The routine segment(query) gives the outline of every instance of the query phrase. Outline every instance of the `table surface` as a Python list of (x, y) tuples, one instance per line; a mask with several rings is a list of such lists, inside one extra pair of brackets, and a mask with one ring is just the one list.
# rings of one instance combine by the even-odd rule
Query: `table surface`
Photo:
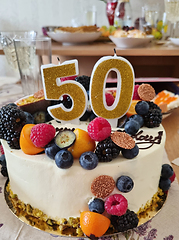
[[(170, 189), (168, 198), (162, 210), (157, 216), (137, 230), (139, 232), (131, 231), (131, 239), (138, 240), (149, 239), (153, 239), (162, 240), (160, 239), (166, 240), (179, 239), (179, 234), (178, 225), (173, 224), (179, 222), (178, 208), (179, 196), (179, 189), (178, 184), (176, 179)], [(23, 223), (12, 214), (9, 210), (3, 198), (3, 191), (6, 179), (0, 175), (0, 240), (12, 240), (16, 239), (21, 240), (27, 239), (40, 240), (45, 239), (52, 240), (55, 238), (62, 238), (57, 236), (48, 234), (41, 231), (35, 229)], [(168, 159), (171, 161), (179, 157), (179, 115), (179, 108), (173, 111), (171, 115), (167, 116), (162, 122), (164, 127), (166, 131), (166, 147), (165, 145), (166, 152), (164, 155), (164, 162), (168, 164)], [(11, 83), (0, 86), (0, 106), (18, 99), (22, 96), (22, 90), (20, 84)], [(179, 181), (179, 166), (173, 165), (176, 174)], [(120, 236), (120, 240), (125, 240), (128, 239), (124, 236)], [(64, 238), (64, 240), (70, 239), (68, 238)]]
[[(163, 44), (161, 45), (154, 42), (151, 43), (144, 47), (140, 47), (124, 49), (117, 48), (113, 42), (109, 41), (96, 41), (91, 43), (79, 44), (69, 45), (71, 44), (62, 44), (58, 42), (52, 41), (52, 55), (74, 56), (96, 56), (113, 55), (114, 53), (114, 48), (116, 49), (117, 55), (128, 56), (179, 56), (179, 46), (176, 46), (170, 43)], [(0, 48), (0, 54), (4, 54), (4, 53), (1, 47)]]
[(53, 41), (52, 44), (52, 53), (53, 55), (74, 56), (96, 56), (113, 55), (114, 53), (114, 48), (116, 49), (117, 55), (128, 56), (179, 56), (179, 47), (175, 46), (171, 44), (158, 45), (154, 43), (150, 43), (150, 44), (144, 47), (132, 48), (126, 49), (122, 49), (116, 48), (115, 44), (111, 42), (93, 42), (88, 44), (74, 45), (63, 45), (59, 43)]

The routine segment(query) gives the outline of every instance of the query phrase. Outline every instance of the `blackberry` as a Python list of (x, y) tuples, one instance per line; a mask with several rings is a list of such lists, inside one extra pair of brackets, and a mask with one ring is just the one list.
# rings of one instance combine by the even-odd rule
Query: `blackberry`
[(113, 161), (111, 160), (115, 158), (119, 155), (121, 148), (114, 143), (111, 139), (110, 137), (109, 137), (104, 140), (97, 143), (99, 144), (97, 144), (95, 152), (98, 157), (100, 163), (101, 162), (108, 162)]
[(5, 155), (3, 153), (0, 157), (1, 172), (1, 173), (4, 177), (8, 177), (8, 175), (6, 163)]
[(22, 128), (26, 123), (26, 116), (24, 112), (20, 109), (19, 108), (12, 105), (5, 105), (7, 106), (3, 106), (0, 111), (0, 138), (6, 140), (11, 149), (20, 149), (19, 143), (20, 133)]
[(149, 109), (147, 114), (143, 115), (144, 123), (145, 126), (150, 128), (159, 127), (159, 126), (162, 121), (162, 112), (160, 108), (154, 103), (152, 102), (148, 102), (149, 106)]
[(79, 76), (75, 78), (75, 82), (76, 81), (83, 85), (87, 92), (88, 90), (89, 92), (90, 78), (91, 77), (84, 75), (80, 76)]
[(117, 232), (124, 232), (130, 229), (136, 228), (138, 224), (139, 220), (137, 216), (137, 214), (132, 211), (131, 211), (128, 209), (124, 215), (120, 216), (112, 215), (111, 218), (111, 223), (114, 227)]

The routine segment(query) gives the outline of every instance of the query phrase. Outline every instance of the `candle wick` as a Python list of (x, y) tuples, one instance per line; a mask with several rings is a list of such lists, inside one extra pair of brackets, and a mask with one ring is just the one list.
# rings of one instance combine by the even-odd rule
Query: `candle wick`
[(60, 63), (60, 58), (58, 57), (57, 58), (57, 59)]
[(114, 47), (114, 56), (116, 56), (116, 49)]

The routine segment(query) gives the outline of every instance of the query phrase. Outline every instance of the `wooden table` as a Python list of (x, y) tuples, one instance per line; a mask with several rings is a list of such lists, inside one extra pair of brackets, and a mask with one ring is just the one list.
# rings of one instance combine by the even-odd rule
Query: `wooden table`
[(179, 78), (179, 47), (172, 45), (173, 44), (158, 45), (155, 43), (150, 44), (145, 47), (128, 49), (119, 49), (111, 42), (94, 42), (89, 44), (77, 45), (63, 45), (56, 42), (52, 42), (52, 49), (53, 61), (57, 61), (56, 56), (58, 56), (62, 62), (66, 60), (70, 60), (76, 58), (79, 62), (79, 67), (80, 75), (86, 75), (90, 76), (94, 65), (99, 58), (106, 55), (110, 56), (114, 55), (114, 48), (116, 48), (117, 54), (118, 56), (122, 56), (129, 60), (134, 68), (136, 78), (137, 77), (172, 77)]

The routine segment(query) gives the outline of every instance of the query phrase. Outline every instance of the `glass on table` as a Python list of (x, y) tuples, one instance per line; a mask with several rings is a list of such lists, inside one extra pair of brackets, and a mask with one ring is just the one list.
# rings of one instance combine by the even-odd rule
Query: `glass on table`
[(42, 82), (41, 71), (41, 65), (48, 64), (52, 63), (51, 62), (51, 39), (47, 37), (43, 37), (39, 38), (35, 38), (15, 38), (14, 41), (15, 50), (17, 58), (18, 67), (20, 75), (22, 87), (24, 95), (29, 95), (33, 94), (39, 90), (43, 88)]
[(159, 4), (155, 3), (157, 4), (145, 4), (142, 8), (142, 17), (145, 18), (146, 24), (152, 27), (156, 28), (158, 20), (159, 20), (160, 11), (159, 10)]
[(33, 31), (4, 31), (0, 32), (0, 39), (1, 45), (5, 55), (7, 61), (10, 67), (14, 70), (18, 70), (17, 59), (14, 44), (13, 40), (17, 37), (18, 38), (34, 38), (37, 36), (37, 32)]
[(110, 26), (113, 26), (114, 25), (115, 11), (115, 10), (117, 6), (118, 0), (107, 0), (106, 7), (106, 13), (108, 20)]
[(171, 30), (170, 37), (176, 37), (176, 29), (177, 23), (179, 20), (179, 0), (164, 0), (165, 2), (165, 8), (166, 16), (167, 20), (171, 23)]

